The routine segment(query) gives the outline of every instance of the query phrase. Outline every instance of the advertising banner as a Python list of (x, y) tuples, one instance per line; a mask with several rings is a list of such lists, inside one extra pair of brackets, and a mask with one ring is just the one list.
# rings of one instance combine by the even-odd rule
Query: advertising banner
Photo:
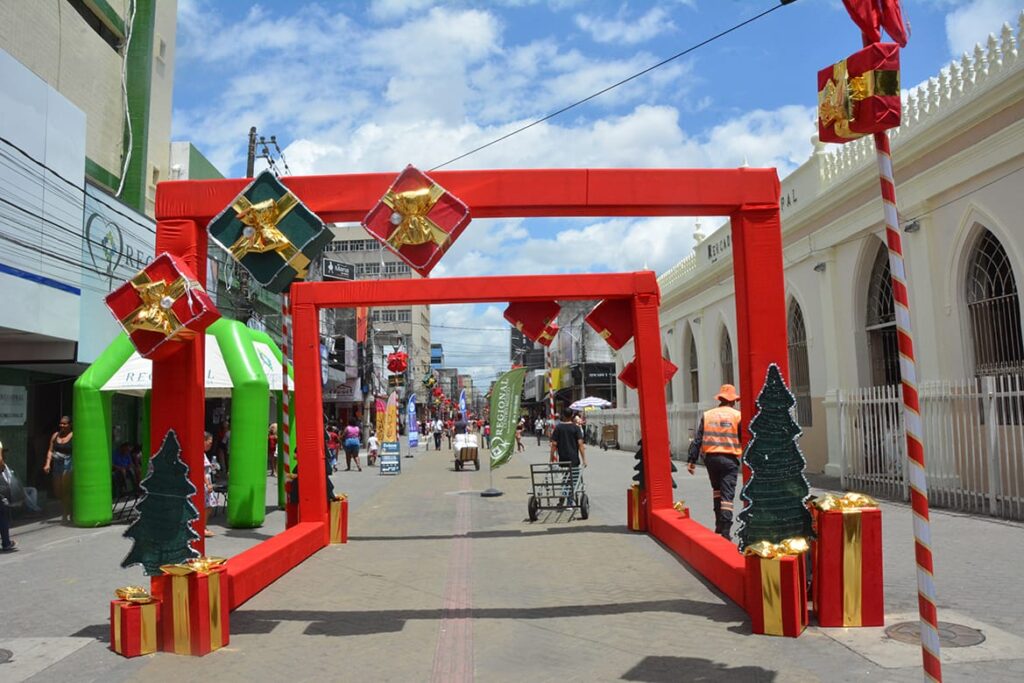
[(515, 433), (520, 415), (520, 403), (523, 384), (526, 372), (526, 368), (518, 368), (501, 375), (493, 386), (490, 402), (491, 442), (491, 469), (495, 469), (506, 463), (511, 457), (515, 449)]
[(414, 394), (409, 397), (407, 409), (408, 443), (410, 451), (418, 446), (419, 433), (418, 432), (418, 420), (416, 406), (416, 396)]

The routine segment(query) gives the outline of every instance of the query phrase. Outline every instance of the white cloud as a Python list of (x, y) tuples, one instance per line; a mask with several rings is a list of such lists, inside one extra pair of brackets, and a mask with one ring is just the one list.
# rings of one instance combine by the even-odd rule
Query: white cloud
[(976, 44), (980, 43), (984, 46), (990, 33), (998, 35), (1003, 23), (1009, 23), (1013, 26), (1019, 13), (1024, 9), (1024, 0), (972, 0), (967, 4), (957, 8), (946, 16), (947, 41), (951, 55), (958, 56), (965, 52), (972, 52)]
[(578, 27), (589, 34), (593, 40), (602, 43), (618, 43), (630, 45), (640, 43), (675, 29), (675, 25), (666, 11), (661, 7), (654, 7), (640, 17), (630, 17), (623, 7), (614, 18), (596, 17), (583, 14), (576, 15), (575, 22)]
[(434, 4), (434, 0), (373, 0), (370, 5), (370, 14), (375, 18), (381, 20), (389, 20), (397, 18), (402, 18), (412, 13), (424, 10)]

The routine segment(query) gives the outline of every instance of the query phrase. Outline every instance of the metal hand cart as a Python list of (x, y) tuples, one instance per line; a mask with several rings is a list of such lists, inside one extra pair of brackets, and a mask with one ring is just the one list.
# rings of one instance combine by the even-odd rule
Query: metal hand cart
[(619, 448), (618, 431), (618, 426), (613, 424), (611, 425), (604, 425), (601, 430), (600, 445), (602, 449), (606, 450), (610, 447), (617, 449)]
[(589, 516), (589, 500), (586, 493), (581, 468), (578, 466), (572, 467), (568, 461), (558, 463), (549, 463), (531, 464), (532, 490), (528, 500), (528, 511), (530, 522), (536, 521), (540, 510), (552, 510), (579, 509), (580, 518), (586, 520)]
[(480, 471), (480, 465), (478, 445), (478, 441), (475, 434), (456, 434), (454, 446), (455, 454), (455, 470), (460, 471), (470, 463), (474, 463), (476, 471)]

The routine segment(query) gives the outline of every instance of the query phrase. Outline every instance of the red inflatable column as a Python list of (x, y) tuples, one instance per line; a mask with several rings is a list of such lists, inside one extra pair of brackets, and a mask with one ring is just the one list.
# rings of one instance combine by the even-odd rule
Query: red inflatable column
[(299, 482), (299, 523), (318, 522), (324, 523), (324, 546), (329, 543), (328, 507), (326, 490), (324, 441), (318, 312), (315, 305), (303, 301), (301, 295), (302, 283), (291, 286), (294, 348), (294, 372), (295, 382), (293, 419)]
[(644, 272), (637, 275), (638, 285), (633, 307), (634, 325), (634, 344), (638, 369), (638, 391), (644, 458), (644, 471), (648, 509), (645, 514), (645, 518), (650, 511), (672, 507), (672, 494), (669, 440), (662, 359), (662, 349), (658, 311), (659, 299), (657, 284), (653, 273)]
[[(180, 343), (181, 348), (166, 358), (153, 361), (151, 409), (151, 443), (154, 450), (158, 449), (168, 430), (175, 429), (182, 448), (182, 458), (189, 469), (189, 477), (197, 492), (191, 500), (199, 512), (199, 519), (193, 525), (200, 538), (192, 544), (196, 550), (205, 555), (204, 533), (206, 520), (203, 437), (204, 429), (204, 362), (205, 348), (203, 335)], [(156, 253), (166, 252), (182, 258), (205, 288), (207, 267), (207, 233), (192, 220), (161, 220), (157, 222)]]
[[(771, 363), (777, 363), (783, 376), (788, 379), (788, 359), (785, 286), (783, 267), (781, 225), (778, 204), (758, 207), (747, 207), (731, 216), (732, 244), (734, 269), (741, 409), (745, 427), (755, 413), (755, 399), (765, 380), (768, 367)], [(749, 430), (745, 428), (743, 435), (744, 445), (749, 439)]]

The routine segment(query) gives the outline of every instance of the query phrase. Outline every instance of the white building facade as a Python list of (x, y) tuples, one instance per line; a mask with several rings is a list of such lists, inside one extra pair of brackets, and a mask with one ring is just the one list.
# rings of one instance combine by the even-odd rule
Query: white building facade
[[(1024, 515), (1024, 351), (1018, 285), (1024, 275), (1024, 57), (1019, 54), (1021, 25), (1008, 27), (904, 97), (903, 127), (890, 132), (929, 461), (929, 477), (940, 503), (1017, 517)], [(872, 139), (868, 137), (838, 147), (815, 143), (813, 156), (782, 182), (782, 220), (789, 343), (790, 385), (798, 401), (795, 410), (804, 432), (800, 442), (810, 471), (843, 477), (845, 485), (906, 494), (899, 400), (900, 369), (877, 167)], [(702, 411), (712, 406), (719, 384), (736, 383), (738, 367), (730, 227), (727, 223), (699, 243), (692, 254), (659, 277), (664, 354), (680, 368), (667, 388), (673, 454), (683, 454)], [(636, 434), (636, 393), (618, 384), (618, 407), (606, 419), (619, 422), (627, 444)], [(634, 355), (629, 346), (617, 356), (618, 369)], [(739, 387), (741, 393), (761, 387)]]

